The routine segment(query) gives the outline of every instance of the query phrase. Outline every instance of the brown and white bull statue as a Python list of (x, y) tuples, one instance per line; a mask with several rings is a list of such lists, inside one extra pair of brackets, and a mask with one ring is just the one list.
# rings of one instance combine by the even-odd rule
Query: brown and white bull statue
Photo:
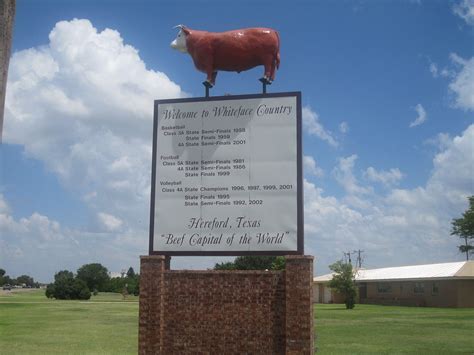
[(210, 87), (214, 86), (218, 71), (235, 71), (239, 73), (250, 69), (260, 65), (264, 65), (264, 76), (260, 80), (266, 84), (271, 84), (275, 77), (275, 71), (279, 68), (280, 60), (280, 55), (279, 50), (280, 44), (278, 32), (272, 29), (266, 28), (250, 28), (217, 33), (190, 29), (183, 25), (179, 25), (175, 27), (180, 29), (176, 39), (171, 42), (171, 47), (185, 53), (189, 53), (193, 60), (195, 66), (198, 70), (207, 74), (207, 78), (203, 85)]

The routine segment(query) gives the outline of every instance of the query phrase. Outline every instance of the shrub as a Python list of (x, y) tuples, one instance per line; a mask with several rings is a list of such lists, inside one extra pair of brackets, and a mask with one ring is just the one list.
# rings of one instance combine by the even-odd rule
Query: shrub
[(332, 278), (329, 283), (329, 287), (336, 291), (344, 296), (345, 300), (346, 309), (353, 309), (355, 305), (356, 296), (357, 292), (354, 280), (354, 274), (351, 263), (344, 263), (341, 261), (339, 261), (329, 266), (329, 267), (334, 273)]
[(75, 278), (72, 285), (71, 299), (86, 300), (90, 299), (91, 295), (91, 293), (87, 285), (83, 280)]
[(271, 256), (239, 256), (232, 262), (215, 263), (214, 270), (285, 270), (285, 258), (280, 256), (279, 257)]
[(46, 297), (51, 298), (67, 300), (72, 299), (86, 300), (90, 299), (91, 295), (90, 291), (86, 284), (83, 280), (75, 278), (72, 272), (65, 270), (55, 273), (55, 280), (53, 284), (49, 284), (45, 292)]
[(45, 294), (47, 298), (54, 298), (55, 289), (54, 284), (49, 284), (46, 289)]

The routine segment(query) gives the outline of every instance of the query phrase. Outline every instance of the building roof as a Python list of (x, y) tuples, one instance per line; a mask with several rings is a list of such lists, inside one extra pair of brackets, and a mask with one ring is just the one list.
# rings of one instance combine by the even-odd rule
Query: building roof
[(123, 272), (109, 272), (109, 277), (112, 278), (122, 278), (126, 273), (122, 271)]
[(320, 282), (322, 283), (330, 281), (332, 278), (334, 273), (329, 273), (331, 274), (320, 275), (322, 276), (317, 276), (313, 278), (313, 282)]
[[(454, 278), (458, 279), (463, 278), (467, 278), (474, 279), (474, 261), (465, 261), (463, 262), (457, 262), (433, 264), (407, 266), (370, 269), (360, 269), (356, 271), (355, 280), (360, 282), (381, 281), (410, 280), (427, 279), (445, 279)], [(313, 281), (322, 283), (327, 282), (332, 279), (333, 273), (314, 277)]]

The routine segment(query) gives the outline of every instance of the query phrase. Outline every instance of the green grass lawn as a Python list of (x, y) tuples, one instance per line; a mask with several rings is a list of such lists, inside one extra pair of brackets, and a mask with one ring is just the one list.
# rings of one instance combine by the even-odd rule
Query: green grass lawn
[(352, 310), (346, 310), (344, 305), (319, 305), (315, 306), (315, 318), (316, 346), (320, 354), (365, 354), (369, 353), (384, 354), (402, 353), (419, 354), (448, 354), (459, 353), (474, 354), (474, 309), (426, 308), (365, 305), (358, 305)]
[(8, 295), (0, 295), (0, 354), (137, 354), (138, 324), (138, 298), (131, 296), (124, 301), (122, 295), (105, 293), (94, 296), (88, 301), (71, 301), (49, 300), (44, 295), (44, 289), (25, 292), (13, 292)]
[[(13, 292), (7, 295), (0, 295), (0, 354), (137, 354), (138, 318), (138, 298), (131, 296), (126, 300), (119, 294), (104, 293), (92, 297), (90, 301), (67, 301), (49, 300), (44, 295), (44, 289), (25, 292)], [(419, 308), (359, 305), (353, 310), (345, 310), (344, 305), (315, 305), (315, 331), (317, 336), (316, 345), (320, 354), (363, 354), (372, 353), (381, 354), (388, 353), (433, 354), (474, 353), (474, 309)]]

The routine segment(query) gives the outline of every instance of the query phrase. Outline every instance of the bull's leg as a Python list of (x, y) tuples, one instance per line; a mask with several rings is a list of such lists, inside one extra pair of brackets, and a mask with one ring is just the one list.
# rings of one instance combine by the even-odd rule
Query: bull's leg
[(272, 80), (272, 68), (273, 58), (271, 57), (267, 57), (264, 61), (264, 77), (259, 80), (267, 84), (271, 84)]
[(212, 67), (211, 67), (206, 70), (207, 76), (206, 80), (203, 84), (208, 87), (211, 88), (214, 86), (216, 77), (217, 75), (217, 71), (214, 71)]
[(276, 65), (276, 61), (274, 60), (272, 60), (270, 75), (270, 81), (273, 82), (275, 78)]
[(265, 79), (270, 80), (271, 76), (271, 64), (267, 62), (266, 62), (264, 66), (265, 68), (264, 78), (267, 78)]
[(215, 82), (218, 72), (216, 71), (212, 73), (212, 83), (214, 86)]

